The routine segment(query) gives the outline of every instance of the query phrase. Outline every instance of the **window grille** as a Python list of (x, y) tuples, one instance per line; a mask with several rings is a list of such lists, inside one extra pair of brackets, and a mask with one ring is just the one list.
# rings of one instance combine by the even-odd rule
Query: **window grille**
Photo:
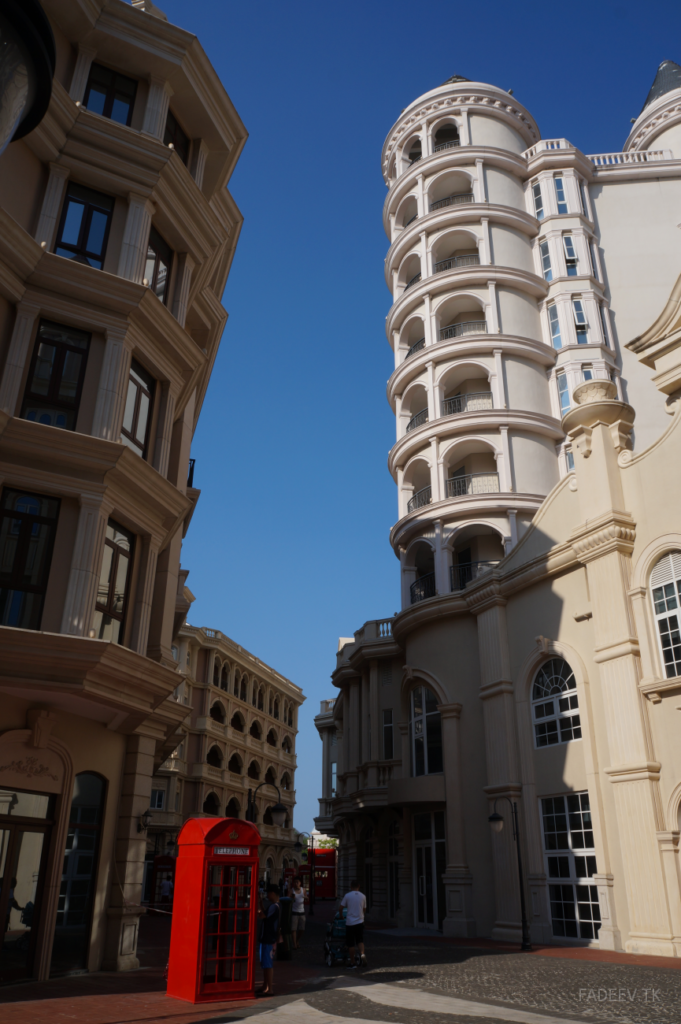
[(575, 679), (572, 669), (564, 659), (554, 658), (541, 667), (535, 677), (532, 692), (532, 708), (534, 728), (535, 746), (539, 748), (564, 743), (582, 736)]
[(443, 758), (440, 714), (437, 708), (437, 698), (431, 690), (424, 686), (419, 686), (412, 691), (410, 701), (410, 733), (412, 752), (412, 776), (418, 776), (443, 772)]
[(593, 877), (597, 872), (597, 862), (594, 847), (594, 839), (588, 793), (572, 793), (543, 799), (541, 803), (545, 862), (548, 877), (553, 936), (580, 939), (596, 939), (601, 925), (601, 918), (597, 887), (593, 882)]
[(679, 607), (681, 603), (681, 551), (673, 551), (662, 557), (654, 567), (650, 582), (655, 616), (657, 623), (662, 659), (666, 677), (671, 678), (681, 675), (681, 636), (679, 628)]

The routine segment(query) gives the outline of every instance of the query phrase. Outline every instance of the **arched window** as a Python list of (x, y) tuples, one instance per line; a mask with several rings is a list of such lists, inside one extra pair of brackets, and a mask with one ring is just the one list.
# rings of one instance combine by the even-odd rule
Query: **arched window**
[(289, 707), (288, 718), (288, 724), (291, 728), (293, 725), (293, 714), (292, 707)]
[(265, 777), (265, 782), (270, 783), (268, 784), (276, 785), (276, 776), (273, 768), (271, 766), (267, 771)]
[(258, 692), (258, 701), (257, 706), (260, 711), (264, 710), (264, 690), (261, 686)]
[(247, 681), (245, 676), (243, 676), (240, 683), (240, 699), (245, 702), (247, 701)]
[(536, 747), (543, 747), (581, 738), (581, 727), (574, 674), (568, 663), (562, 658), (554, 658), (542, 666), (537, 673), (533, 684), (532, 699), (535, 742)]
[(225, 663), (222, 668), (220, 680), (220, 688), (224, 691), (228, 692), (229, 686), (229, 666)]
[(219, 800), (217, 796), (213, 791), (207, 795), (203, 805), (203, 812), (208, 815), (213, 816), (219, 816)]
[(234, 683), (233, 685), (234, 695), (238, 697), (239, 695), (239, 685), (240, 677), (238, 671), (234, 677)]
[(282, 744), (282, 748), (285, 753), (290, 754), (292, 749), (291, 739), (287, 736), (284, 740)]
[(681, 675), (681, 636), (679, 628), (679, 608), (681, 604), (681, 551), (674, 551), (663, 556), (656, 564), (651, 575), (651, 586), (654, 608), (664, 667), (667, 678)]
[(258, 740), (262, 739), (262, 730), (260, 725), (258, 721), (254, 720), (251, 725), (249, 732), (252, 737)]
[[(263, 824), (268, 825), (274, 825), (272, 815), (271, 808), (272, 807), (268, 806), (264, 813), (263, 818)], [(270, 862), (268, 859), (268, 871), (269, 869)]]
[(253, 707), (257, 707), (257, 699), (258, 689), (257, 685), (254, 681), (252, 691), (252, 703)]
[(222, 754), (219, 748), (214, 745), (209, 750), (206, 757), (207, 764), (216, 768), (220, 768), (222, 764)]
[(217, 661), (214, 663), (213, 674), (213, 685), (218, 686), (220, 679), (220, 665)]
[(228, 803), (225, 812), (225, 816), (229, 818), (239, 818), (240, 811), (240, 807), (239, 803), (236, 798), (231, 798)]
[(277, 744), (277, 739), (275, 731), (272, 728), (267, 735), (267, 743), (275, 748)]
[(289, 790), (291, 787), (291, 782), (290, 777), (288, 773), (284, 773), (281, 779), (281, 788), (284, 790)]
[(240, 775), (242, 771), (242, 762), (238, 754), (234, 753), (229, 761), (228, 766), (229, 771), (235, 774)]
[(443, 769), (442, 739), (440, 714), (437, 709), (438, 700), (434, 693), (425, 686), (419, 686), (412, 691), (410, 699), (410, 733), (412, 752), (412, 776), (442, 773)]
[(249, 778), (256, 780), (256, 781), (260, 779), (260, 767), (256, 761), (252, 761), (249, 765), (247, 774)]
[(221, 724), (224, 724), (225, 718), (225, 713), (223, 705), (218, 700), (210, 707), (210, 717), (215, 721)]
[(235, 712), (231, 721), (232, 728), (239, 732), (244, 732), (244, 722), (243, 718), (239, 712)]

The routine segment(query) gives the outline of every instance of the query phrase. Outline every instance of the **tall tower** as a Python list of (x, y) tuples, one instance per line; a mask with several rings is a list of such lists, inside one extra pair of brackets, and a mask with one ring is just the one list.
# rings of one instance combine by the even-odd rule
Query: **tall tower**
[(517, 543), (546, 495), (572, 465), (560, 422), (575, 387), (585, 379), (617, 376), (586, 184), (592, 174), (591, 162), (564, 140), (541, 141), (533, 117), (506, 91), (456, 76), (417, 99), (401, 113), (383, 146), (382, 167), (388, 189), (383, 220), (390, 242), (384, 272), (394, 300), (385, 327), (395, 355), (395, 369), (388, 383), (388, 397), (397, 417), (397, 437), (388, 464), (398, 487), (398, 519), (390, 539), (401, 563), (403, 608), (434, 596), (456, 593), (502, 558)]

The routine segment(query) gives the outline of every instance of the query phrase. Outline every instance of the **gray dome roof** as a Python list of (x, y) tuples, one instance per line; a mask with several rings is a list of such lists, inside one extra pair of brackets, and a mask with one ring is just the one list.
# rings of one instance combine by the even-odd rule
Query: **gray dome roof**
[(472, 80), (458, 75), (454, 75), (449, 78), (444, 82), (443, 81), (442, 86), (449, 84), (454, 84), (462, 82), (468, 82)]
[(681, 87), (681, 67), (676, 63), (670, 60), (665, 60), (659, 66), (654, 81), (644, 104), (643, 110), (653, 102), (665, 94)]

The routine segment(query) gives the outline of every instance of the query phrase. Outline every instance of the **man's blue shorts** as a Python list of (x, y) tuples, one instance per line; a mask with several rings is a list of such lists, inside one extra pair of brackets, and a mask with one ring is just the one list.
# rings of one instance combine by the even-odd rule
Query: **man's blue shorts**
[(273, 962), (272, 955), (274, 947), (274, 944), (264, 944), (260, 943), (260, 962), (262, 969), (269, 969), (273, 968)]

